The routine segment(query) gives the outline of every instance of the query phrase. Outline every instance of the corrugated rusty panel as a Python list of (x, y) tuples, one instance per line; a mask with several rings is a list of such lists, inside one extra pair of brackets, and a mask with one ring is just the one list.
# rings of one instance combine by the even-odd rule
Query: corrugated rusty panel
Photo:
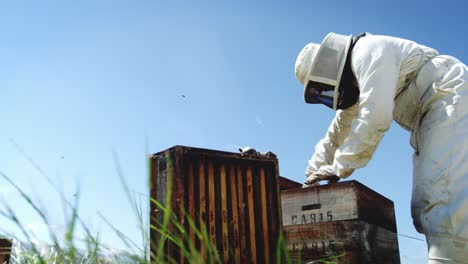
[(280, 176), (279, 179), (280, 191), (292, 189), (302, 188), (302, 184), (298, 182), (296, 182), (287, 178)]
[[(180, 232), (175, 224), (171, 223), (168, 228), (175, 236), (180, 238), (184, 246), (169, 242), (165, 243), (164, 255), (179, 263), (188, 263), (189, 261), (184, 255), (183, 247), (189, 249), (189, 240), (194, 246), (193, 251), (199, 252), (202, 256), (207, 257), (207, 249), (204, 242), (199, 239), (186, 216), (190, 216), (197, 228), (201, 230), (205, 228), (209, 239), (217, 250), (223, 263), (269, 263), (274, 261), (281, 223), (278, 177), (278, 162), (276, 158), (262, 158), (254, 156), (241, 157), (241, 154), (179, 146), (151, 155), (151, 197), (164, 205), (170, 203), (174, 213), (185, 232)], [(165, 215), (155, 204), (151, 203), (151, 220), (153, 226), (160, 227)], [(151, 229), (152, 252), (156, 253), (156, 244), (160, 237), (157, 231)], [(166, 195), (171, 192), (171, 201), (166, 201)]]
[[(396, 224), (394, 212), (393, 202), (356, 181), (349, 181), (313, 187), (286, 190), (281, 192), (283, 229), (291, 255), (297, 256), (297, 247), (306, 249), (303, 261), (321, 259), (332, 253), (336, 253), (334, 246), (341, 245), (342, 252), (337, 255), (347, 252), (337, 263), (399, 263), (399, 256)], [(311, 250), (310, 247), (317, 249), (321, 246), (322, 250)]]

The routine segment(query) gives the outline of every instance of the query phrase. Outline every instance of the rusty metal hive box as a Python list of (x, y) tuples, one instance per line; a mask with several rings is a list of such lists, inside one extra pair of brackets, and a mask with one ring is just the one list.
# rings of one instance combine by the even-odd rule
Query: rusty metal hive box
[(287, 190), (281, 192), (282, 214), (283, 229), (291, 258), (305, 261), (323, 259), (330, 259), (339, 263), (400, 263), (399, 256), (396, 223), (395, 219), (393, 202), (388, 199), (356, 181), (347, 181), (313, 187)]
[[(202, 256), (206, 252), (206, 248), (197, 236), (194, 225), (198, 231), (205, 229), (212, 244), (217, 250), (223, 263), (269, 263), (275, 261), (276, 249), (281, 228), (281, 217), (278, 181), (278, 162), (276, 158), (245, 156), (235, 153), (180, 146), (176, 146), (167, 150), (152, 155), (150, 159), (151, 167), (151, 197), (163, 205), (169, 204), (177, 220), (184, 229), (185, 236), (172, 224), (168, 225), (169, 230), (180, 237), (185, 246), (190, 241)], [(190, 262), (180, 245), (166, 241), (164, 247), (164, 255), (178, 263)], [(159, 228), (164, 220), (164, 214), (153, 201), (151, 207), (151, 224)], [(151, 233), (151, 247), (154, 254), (161, 233), (152, 228)], [(165, 199), (169, 192), (171, 200)]]

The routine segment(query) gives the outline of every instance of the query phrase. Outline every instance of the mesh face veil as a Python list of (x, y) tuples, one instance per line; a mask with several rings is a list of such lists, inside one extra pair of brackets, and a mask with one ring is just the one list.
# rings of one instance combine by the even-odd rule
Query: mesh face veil
[(323, 104), (337, 111), (337, 103), (339, 95), (338, 89), (349, 49), (352, 42), (352, 36), (348, 36), (330, 33), (324, 39), (315, 55), (312, 59), (312, 61), (304, 82), (304, 98), (306, 103), (315, 104)]
[(310, 81), (306, 84), (309, 86), (305, 88), (305, 92), (304, 96), (307, 103), (316, 104), (323, 104), (327, 106), (328, 107), (333, 109), (334, 97), (334, 88), (333, 86), (318, 82)]

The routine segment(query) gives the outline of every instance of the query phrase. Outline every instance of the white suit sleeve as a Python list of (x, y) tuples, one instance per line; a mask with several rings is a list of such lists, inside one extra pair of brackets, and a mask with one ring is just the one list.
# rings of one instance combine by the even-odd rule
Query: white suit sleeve
[(359, 108), (358, 116), (353, 122), (348, 136), (340, 147), (336, 151), (333, 163), (333, 173), (341, 178), (345, 178), (352, 174), (355, 169), (363, 167), (369, 162), (384, 134), (389, 128), (393, 119), (394, 98), (399, 74), (401, 51), (398, 47), (388, 45), (385, 41), (373, 40), (363, 38), (358, 43), (353, 51), (352, 67), (356, 77), (360, 89)]
[(335, 155), (337, 148), (343, 144), (344, 140), (347, 136), (351, 127), (352, 121), (356, 118), (358, 110), (357, 104), (347, 109), (343, 110), (338, 110), (335, 117), (330, 125), (326, 134), (324, 138), (318, 142), (315, 148), (315, 152), (309, 161), (305, 173), (307, 177), (311, 175), (318, 170), (321, 166), (328, 165), (332, 165)]

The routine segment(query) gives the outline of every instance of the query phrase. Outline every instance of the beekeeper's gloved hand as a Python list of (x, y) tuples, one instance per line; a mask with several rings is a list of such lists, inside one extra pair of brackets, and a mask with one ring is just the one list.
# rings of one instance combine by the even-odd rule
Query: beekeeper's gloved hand
[(331, 165), (325, 165), (320, 167), (318, 171), (307, 177), (304, 183), (304, 187), (314, 186), (321, 181), (325, 181), (326, 180), (329, 184), (337, 182), (341, 179), (340, 178), (333, 174)]

